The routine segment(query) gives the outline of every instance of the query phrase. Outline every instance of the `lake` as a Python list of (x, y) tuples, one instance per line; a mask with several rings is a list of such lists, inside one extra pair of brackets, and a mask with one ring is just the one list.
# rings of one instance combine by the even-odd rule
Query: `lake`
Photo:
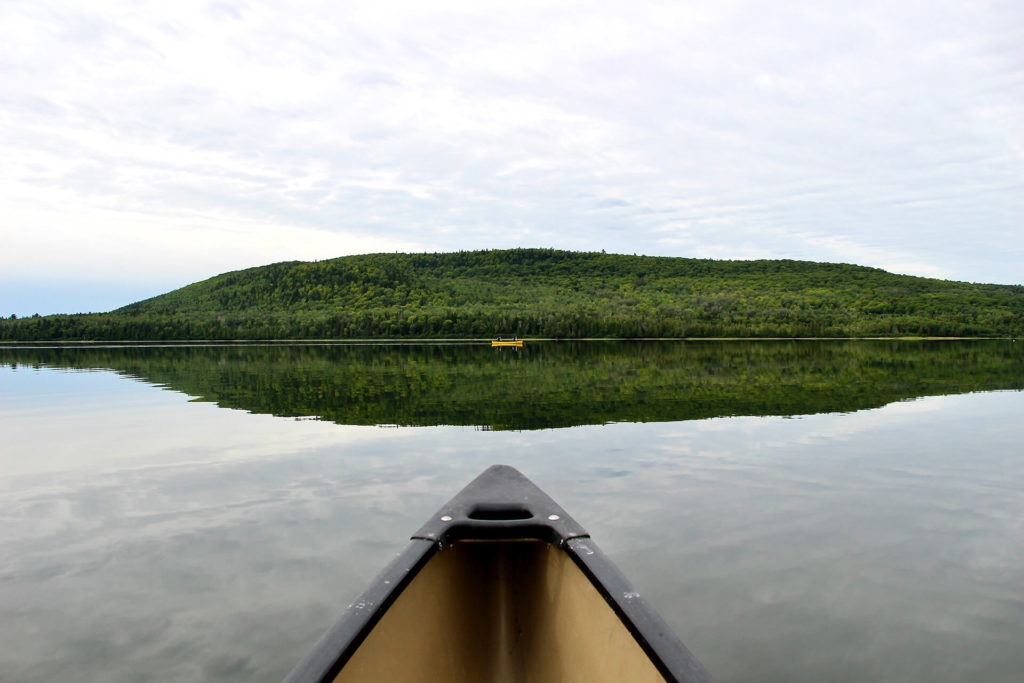
[(1024, 681), (1024, 344), (1002, 341), (809, 341), (801, 342), (530, 342), (520, 351), (477, 344), (340, 344), (0, 347), (0, 681), (276, 681), (282, 678), (430, 514), (487, 466), (499, 462), (515, 466), (569, 510), (719, 681)]

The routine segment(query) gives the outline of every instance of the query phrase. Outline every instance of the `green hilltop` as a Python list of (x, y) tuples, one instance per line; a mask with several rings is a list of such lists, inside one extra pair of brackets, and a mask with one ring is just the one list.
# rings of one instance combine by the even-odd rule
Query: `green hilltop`
[(782, 260), (731, 261), (571, 252), (547, 249), (515, 249), (426, 254), (368, 254), (314, 262), (285, 262), (226, 273), (107, 313), (63, 315), (0, 321), (0, 340), (316, 339), (321, 338), (472, 338), (505, 335), (564, 338), (597, 337), (859, 337), (882, 336), (1015, 336), (1024, 329), (1024, 286), (965, 283), (893, 274), (879, 269), (852, 265)]

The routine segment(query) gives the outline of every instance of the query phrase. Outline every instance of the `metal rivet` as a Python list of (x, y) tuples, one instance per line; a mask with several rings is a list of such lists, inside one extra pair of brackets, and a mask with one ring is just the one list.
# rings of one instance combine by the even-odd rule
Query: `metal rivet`
[(448, 515), (445, 515), (440, 518), (442, 522), (448, 522), (452, 521), (452, 517)]
[(556, 514), (552, 514), (548, 516), (548, 520), (552, 521), (556, 521), (560, 519), (560, 516)]

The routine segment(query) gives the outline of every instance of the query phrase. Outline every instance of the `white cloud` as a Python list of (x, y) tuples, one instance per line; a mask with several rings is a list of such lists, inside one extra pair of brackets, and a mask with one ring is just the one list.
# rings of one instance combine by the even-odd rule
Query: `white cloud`
[[(1024, 82), (1024, 10), (1011, 3), (660, 3), (301, 2), (285, 7), (257, 1), (235, 3), (9, 0), (0, 7), (0, 220), (5, 278), (16, 272), (75, 274), (85, 282), (115, 271), (133, 279), (136, 263), (177, 278), (186, 260), (208, 274), (285, 258), (325, 258), (361, 250), (543, 246), (725, 258), (772, 257), (851, 261), (918, 274), (982, 281), (1024, 282)], [(155, 249), (175, 256), (161, 260), (148, 252)]]

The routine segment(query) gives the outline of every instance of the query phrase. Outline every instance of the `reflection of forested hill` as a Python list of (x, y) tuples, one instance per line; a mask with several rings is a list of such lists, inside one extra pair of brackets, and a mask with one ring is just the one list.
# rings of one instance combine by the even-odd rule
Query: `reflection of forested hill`
[(61, 368), (105, 368), (227, 407), (280, 416), (313, 416), (343, 424), (476, 425), (497, 429), (536, 429), (621, 421), (673, 421), (735, 415), (790, 415), (861, 410), (921, 396), (1005, 389), (1024, 390), (1024, 345), (1007, 342), (610, 342), (529, 344), (521, 351), (479, 345), (413, 345), (391, 346), (318, 345), (214, 346), (24, 349), (0, 348), (0, 363)]
[(777, 260), (727, 261), (567, 252), (537, 248), (436, 254), (376, 254), (344, 257), (325, 261), (280, 263), (224, 274), (109, 313), (49, 316), (0, 321), (0, 339), (129, 339), (152, 340), (181, 339), (470, 338), (504, 334), (539, 337), (807, 337), (926, 336), (1007, 336), (1024, 333), (1024, 287), (965, 283), (896, 275), (877, 269), (850, 265)]

